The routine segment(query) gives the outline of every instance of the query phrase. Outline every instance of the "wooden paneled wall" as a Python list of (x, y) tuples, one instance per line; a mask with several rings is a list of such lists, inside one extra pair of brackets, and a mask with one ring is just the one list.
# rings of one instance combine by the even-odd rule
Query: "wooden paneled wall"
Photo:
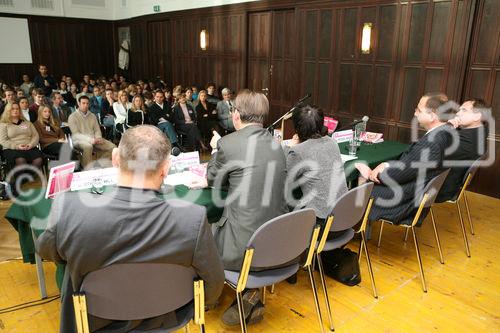
[[(38, 74), (37, 65), (42, 63), (47, 65), (51, 74), (58, 78), (63, 74), (69, 74), (80, 81), (84, 73), (112, 74), (116, 66), (116, 57), (114, 57), (115, 35), (113, 31), (113, 22), (109, 21), (49, 17), (43, 16), (25, 16), (28, 20), (29, 31), (30, 35), (33, 64), (0, 64), (0, 79), (9, 82), (20, 82), (22, 73), (28, 73), (32, 79)], [(2, 16), (23, 17), (18, 15), (0, 14)], [(8, 44), (1, 47), (8, 47)]]

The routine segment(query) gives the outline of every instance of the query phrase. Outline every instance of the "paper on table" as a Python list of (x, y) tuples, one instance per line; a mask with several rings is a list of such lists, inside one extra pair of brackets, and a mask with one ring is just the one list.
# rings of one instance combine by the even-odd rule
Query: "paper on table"
[(113, 185), (117, 184), (118, 170), (119, 169), (111, 167), (111, 168), (98, 169), (86, 171), (78, 172), (73, 174), (73, 178), (71, 184), (71, 191), (75, 191), (79, 190), (92, 188), (93, 184), (95, 178), (99, 178), (103, 186)]
[(189, 186), (194, 182), (203, 177), (201, 177), (190, 171), (184, 171), (184, 172), (173, 174), (169, 174), (164, 180), (164, 184), (172, 186), (180, 185), (184, 185)]
[(341, 154), (341, 158), (343, 163), (347, 163), (345, 162), (352, 160), (357, 159), (357, 156), (353, 156), (345, 154)]

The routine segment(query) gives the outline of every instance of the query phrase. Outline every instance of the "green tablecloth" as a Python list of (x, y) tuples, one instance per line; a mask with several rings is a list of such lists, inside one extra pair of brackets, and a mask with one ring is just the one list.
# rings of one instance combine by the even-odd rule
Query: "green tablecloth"
[[(19, 201), (26, 202), (32, 201), (32, 203), (25, 205), (14, 203), (7, 212), (5, 217), (19, 233), (20, 244), (24, 262), (35, 263), (34, 254), (34, 245), (31, 233), (30, 226), (34, 229), (36, 234), (40, 234), (46, 227), (47, 219), (51, 206), (52, 200), (44, 198), (45, 189), (34, 189), (25, 195), (18, 198)], [(347, 181), (351, 183), (355, 181), (359, 175), (358, 171), (354, 167), (354, 163), (364, 161), (372, 168), (385, 161), (396, 159), (407, 149), (408, 145), (397, 142), (389, 141), (376, 144), (362, 144), (357, 153), (358, 159), (346, 162), (344, 166)], [(161, 195), (166, 199), (171, 199), (175, 198), (184, 200), (198, 204), (206, 207), (207, 211), (207, 216), (209, 223), (213, 223), (219, 220), (220, 216), (222, 215), (223, 207), (217, 207), (212, 200), (213, 189), (191, 190), (184, 185), (180, 185), (175, 187), (173, 192)], [(59, 265), (55, 276), (59, 286), (63, 276), (63, 266)], [(347, 143), (340, 143), (339, 147), (342, 154), (348, 154)], [(225, 197), (225, 193), (220, 193), (221, 197)]]
[[(346, 162), (344, 166), (347, 181), (350, 182), (357, 180), (359, 173), (353, 165), (357, 162), (365, 162), (372, 168), (383, 162), (396, 159), (408, 148), (408, 145), (403, 143), (392, 141), (384, 141), (383, 143), (371, 144), (362, 143), (358, 150), (356, 155), (357, 159)], [(340, 153), (348, 155), (348, 142), (339, 143)]]
[[(35, 263), (34, 254), (34, 245), (31, 234), (30, 225), (38, 235), (46, 229), (47, 217), (50, 211), (52, 200), (44, 198), (45, 189), (34, 189), (17, 199), (21, 203), (14, 203), (7, 212), (5, 217), (19, 233), (19, 239), (24, 262)], [(217, 207), (212, 200), (212, 189), (191, 190), (187, 187), (183, 185), (177, 185), (172, 192), (161, 195), (166, 199), (180, 199), (195, 203), (206, 207), (207, 212), (207, 216), (209, 223), (217, 222), (222, 214), (223, 207)], [(221, 197), (225, 198), (225, 193), (220, 193)], [(28, 204), (21, 204), (23, 202)]]

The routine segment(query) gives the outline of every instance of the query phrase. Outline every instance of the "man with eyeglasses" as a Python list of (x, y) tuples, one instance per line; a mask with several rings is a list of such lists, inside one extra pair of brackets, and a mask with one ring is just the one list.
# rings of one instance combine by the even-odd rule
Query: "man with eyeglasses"
[[(457, 129), (458, 136), (454, 137), (459, 139), (459, 143), (453, 151), (448, 157), (448, 163), (451, 167), (450, 172), (445, 181), (436, 199), (436, 202), (442, 202), (453, 199), (458, 193), (462, 184), (465, 174), (474, 161), (483, 156), (486, 152), (488, 129), (485, 125), (486, 120), (491, 119), (491, 108), (481, 99), (471, 99), (463, 103), (459, 109), (455, 118), (448, 121)], [(465, 161), (464, 165), (457, 166), (455, 161)]]

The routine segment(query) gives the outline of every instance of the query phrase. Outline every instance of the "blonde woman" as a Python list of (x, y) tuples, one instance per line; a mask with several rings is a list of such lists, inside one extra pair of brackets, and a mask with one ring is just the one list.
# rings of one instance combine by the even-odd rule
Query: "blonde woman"
[(34, 124), (35, 128), (38, 132), (40, 145), (43, 152), (49, 155), (56, 156), (60, 156), (60, 151), (63, 145), (66, 141), (65, 135), (63, 130), (58, 126), (53, 116), (51, 108), (47, 106), (41, 106), (38, 112), (38, 116), (37, 120)]
[(132, 103), (129, 102), (128, 98), (128, 94), (126, 90), (120, 90), (118, 93), (118, 101), (113, 103), (113, 110), (116, 116), (115, 121), (115, 126), (118, 132), (123, 133), (124, 129), (124, 125), (126, 121), (127, 115), (127, 111), (132, 107)]
[(43, 162), (43, 156), (41, 152), (37, 147), (39, 140), (39, 135), (32, 123), (26, 120), (22, 114), (18, 102), (7, 105), (5, 110), (0, 119), (0, 143), (3, 148), (3, 154), (9, 164), (16, 165), (30, 164), (41, 169)]
[(132, 104), (131, 108), (128, 110), (127, 115), (126, 126), (127, 128), (146, 124), (150, 124), (149, 118), (145, 107), (144, 102), (142, 97), (138, 95), (133, 97)]

